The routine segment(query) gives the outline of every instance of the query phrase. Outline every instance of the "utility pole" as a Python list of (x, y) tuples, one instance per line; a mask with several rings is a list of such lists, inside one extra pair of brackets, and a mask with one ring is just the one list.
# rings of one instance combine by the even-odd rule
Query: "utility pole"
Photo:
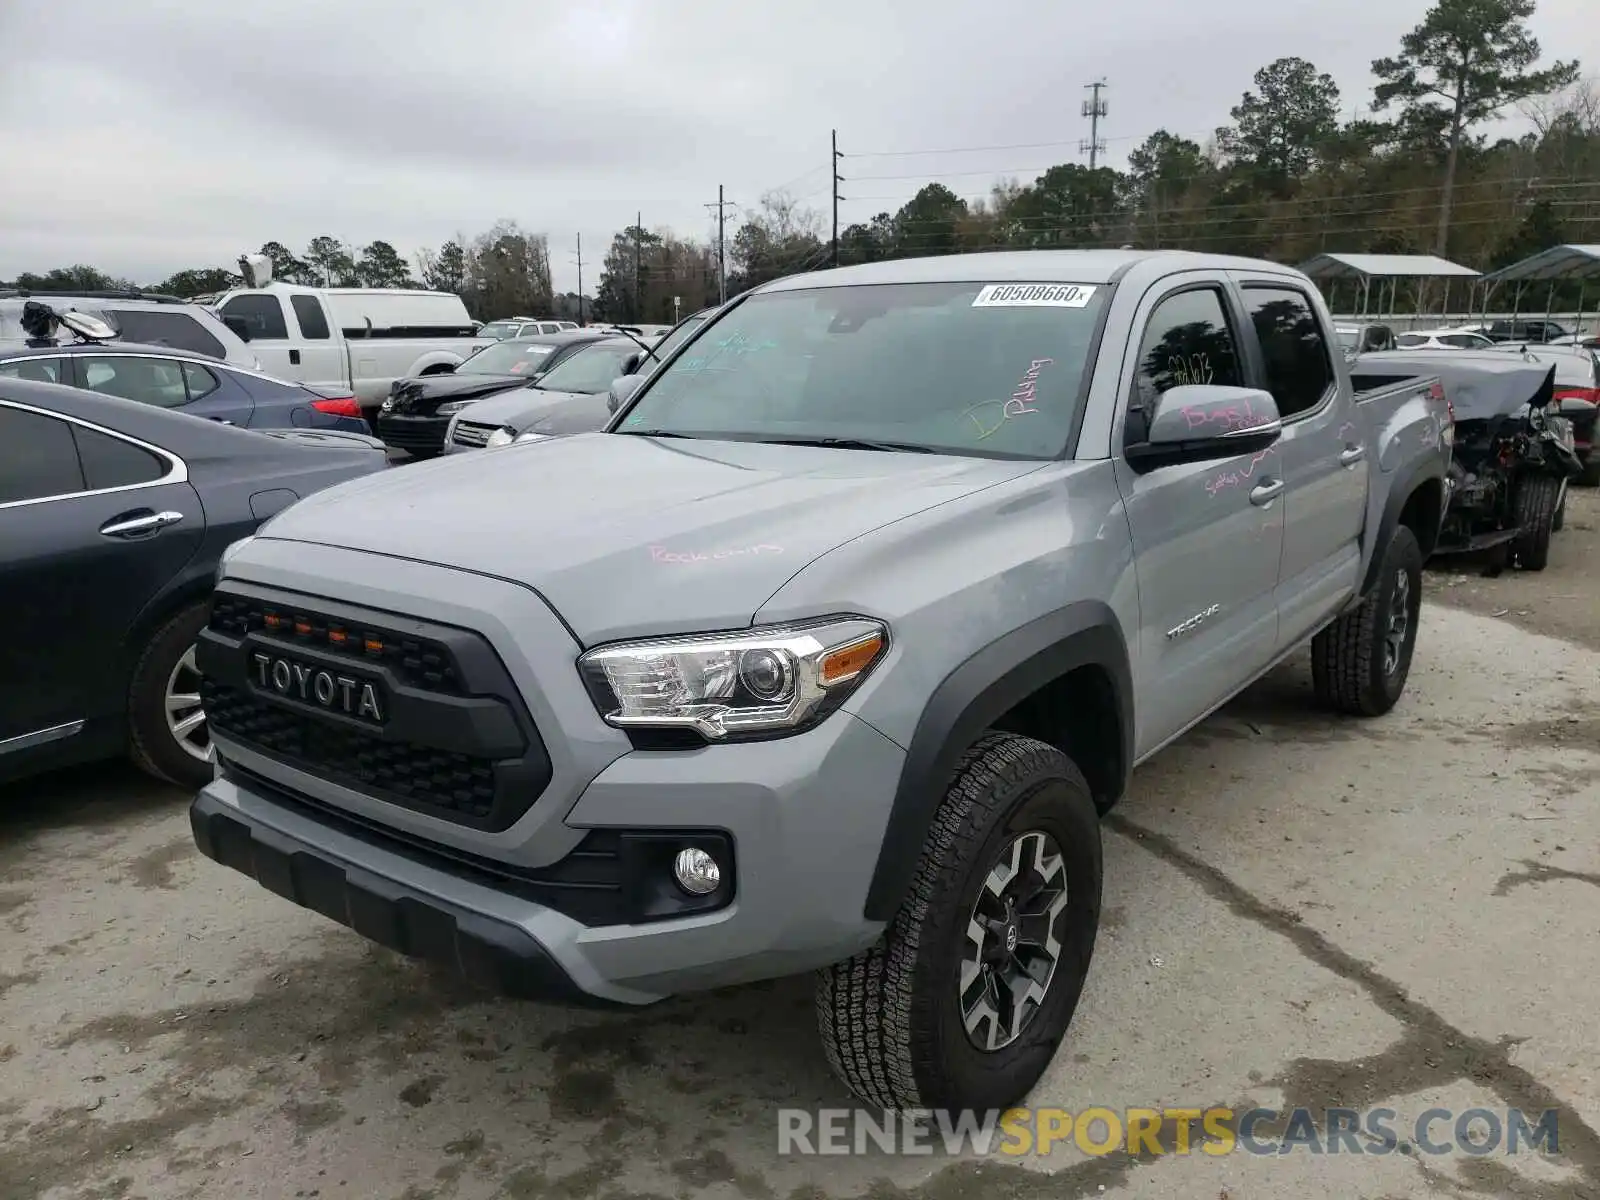
[(1082, 115), (1091, 119), (1091, 135), (1087, 142), (1080, 141), (1080, 153), (1087, 152), (1089, 156), (1089, 168), (1092, 172), (1097, 167), (1098, 156), (1106, 150), (1105, 142), (1098, 137), (1099, 119), (1107, 115), (1107, 104), (1101, 97), (1101, 91), (1108, 86), (1104, 78), (1083, 86), (1092, 92), (1092, 98), (1083, 102)]
[(577, 270), (578, 322), (580, 326), (584, 325), (583, 279), (582, 270), (581, 232), (577, 234), (577, 249), (576, 260)]
[(724, 186), (719, 184), (719, 200), (713, 205), (708, 203), (704, 206), (708, 208), (716, 207), (717, 213), (717, 260), (719, 299), (719, 305), (726, 303), (725, 238), (725, 209), (733, 204), (724, 200)]
[(832, 220), (831, 263), (836, 269), (839, 265), (839, 203), (843, 198), (839, 192), (839, 184), (843, 182), (843, 177), (838, 172), (842, 157), (837, 145), (837, 129), (831, 130), (831, 141), (832, 155), (830, 165), (830, 170), (833, 176), (832, 197)]
[(635, 308), (634, 321), (641, 321), (643, 316), (642, 295), (642, 211), (636, 214), (636, 223), (634, 228), (635, 256)]

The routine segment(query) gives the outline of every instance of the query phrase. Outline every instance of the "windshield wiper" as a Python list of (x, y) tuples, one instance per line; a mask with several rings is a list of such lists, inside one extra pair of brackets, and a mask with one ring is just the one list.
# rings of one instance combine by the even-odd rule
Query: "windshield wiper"
[(696, 435), (659, 429), (646, 429), (642, 430), (629, 429), (625, 430), (617, 430), (618, 433), (624, 433), (635, 436), (685, 439), (690, 440), (696, 440)]
[(789, 445), (881, 451), (925, 453), (937, 453), (931, 448), (924, 445), (903, 442), (843, 437), (796, 437), (792, 438), (768, 438), (750, 439), (765, 444)]

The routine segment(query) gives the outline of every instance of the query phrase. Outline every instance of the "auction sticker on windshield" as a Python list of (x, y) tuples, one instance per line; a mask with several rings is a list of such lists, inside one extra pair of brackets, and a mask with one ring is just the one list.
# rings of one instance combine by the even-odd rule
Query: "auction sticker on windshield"
[(1018, 284), (992, 284), (984, 286), (972, 303), (972, 307), (1040, 306), (1085, 308), (1097, 288), (1079, 284)]

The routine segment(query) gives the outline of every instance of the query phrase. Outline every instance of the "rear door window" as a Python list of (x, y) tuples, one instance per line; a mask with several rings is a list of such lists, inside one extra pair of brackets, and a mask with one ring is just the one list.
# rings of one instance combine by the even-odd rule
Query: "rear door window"
[(85, 490), (84, 479), (70, 424), (53, 417), (0, 405), (0, 505), (74, 494)]
[(306, 340), (325, 340), (331, 338), (330, 330), (320, 302), (315, 296), (300, 294), (291, 297), (291, 304), (302, 335)]
[(83, 356), (80, 361), (85, 387), (91, 390), (158, 407), (169, 408), (187, 404), (189, 397), (183, 372), (178, 361), (148, 357), (118, 356)]
[(1245, 287), (1244, 294), (1265, 364), (1267, 385), (1284, 420), (1316, 409), (1330, 393), (1334, 380), (1332, 364), (1320, 322), (1304, 294), (1291, 288)]
[(225, 315), (237, 317), (244, 321), (250, 332), (252, 341), (288, 339), (287, 325), (281, 303), (277, 296), (266, 294), (244, 294), (233, 297), (225, 304), (222, 311)]
[(81, 427), (74, 427), (72, 431), (87, 487), (92, 490), (131, 486), (155, 482), (167, 473), (168, 466), (165, 460), (145, 449), (116, 437)]
[(217, 375), (208, 368), (198, 364), (185, 362), (180, 365), (187, 388), (189, 402), (193, 402), (206, 396), (217, 390), (221, 385)]
[(121, 340), (149, 345), (165, 345), (218, 358), (226, 358), (225, 346), (196, 319), (187, 313), (153, 309), (116, 309), (111, 311), (119, 325)]

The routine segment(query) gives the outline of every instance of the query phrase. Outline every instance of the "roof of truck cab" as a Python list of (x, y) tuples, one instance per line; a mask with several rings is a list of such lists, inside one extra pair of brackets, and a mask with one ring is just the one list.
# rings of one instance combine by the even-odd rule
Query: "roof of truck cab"
[(1113, 282), (1125, 269), (1146, 260), (1162, 258), (1188, 269), (1241, 270), (1293, 274), (1295, 269), (1257, 259), (1175, 250), (1045, 250), (972, 253), (889, 260), (789, 276), (755, 288), (750, 294), (826, 287), (925, 282), (1048, 282), (1102, 284)]

